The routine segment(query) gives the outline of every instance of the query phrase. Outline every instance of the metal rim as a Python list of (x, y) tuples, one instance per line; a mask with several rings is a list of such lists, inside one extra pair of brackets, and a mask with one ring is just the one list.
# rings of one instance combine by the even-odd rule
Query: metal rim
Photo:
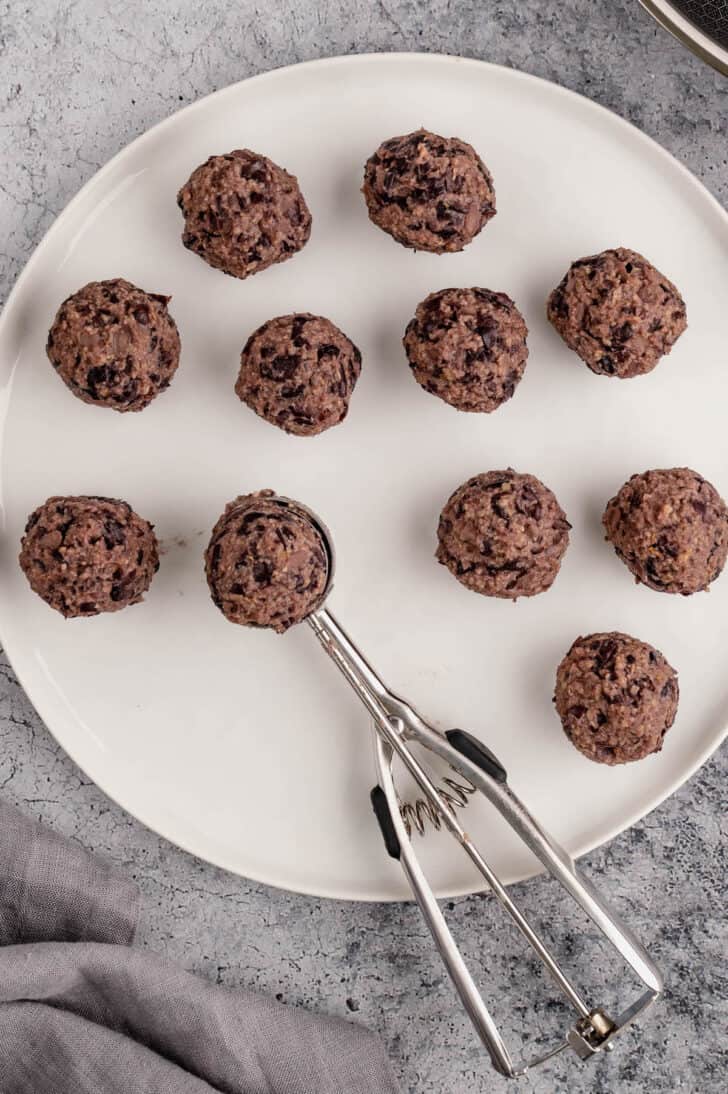
[(640, 0), (641, 4), (656, 21), (702, 60), (709, 64), (724, 75), (728, 76), (728, 50), (704, 33), (668, 0)]

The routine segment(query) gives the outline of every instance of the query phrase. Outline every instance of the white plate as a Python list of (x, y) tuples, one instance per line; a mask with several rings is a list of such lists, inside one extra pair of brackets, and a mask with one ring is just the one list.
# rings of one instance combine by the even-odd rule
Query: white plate
[[(3, 642), (27, 693), (62, 746), (105, 791), (150, 827), (203, 858), (252, 878), (299, 891), (345, 898), (393, 899), (406, 893), (397, 867), (386, 858), (368, 802), (373, 769), (367, 719), (303, 626), (282, 637), (230, 626), (209, 601), (201, 558), (211, 525), (232, 495), (269, 485), (314, 506), (335, 531), (340, 567), (331, 606), (388, 680), (442, 727), (460, 726), (480, 734), (509, 767), (516, 790), (560, 840), (578, 855), (635, 822), (692, 773), (722, 738), (727, 715), (728, 577), (707, 594), (683, 600), (636, 587), (601, 535), (602, 506), (630, 473), (654, 466), (693, 465), (728, 493), (724, 423), (728, 394), (725, 343), (728, 218), (690, 174), (636, 129), (581, 97), (517, 72), (453, 57), (387, 55), (341, 58), (277, 71), (219, 92), (165, 121), (117, 155), (71, 202), (34, 254), (6, 307), (0, 331), (3, 434), (0, 587)], [(114, 616), (66, 622), (31, 594), (15, 560), (26, 514), (51, 493), (121, 496), (155, 523), (168, 551), (145, 603)], [(45, 336), (59, 301), (89, 280), (117, 276), (171, 295), (183, 342), (182, 364), (170, 390), (140, 415), (119, 415), (80, 403), (60, 384), (44, 355)], [(551, 592), (515, 605), (470, 594), (433, 560), (437, 514), (452, 490), (471, 474), (508, 465), (535, 473), (554, 489), (575, 527), (563, 569)], [(691, 326), (669, 358), (647, 377), (624, 383), (594, 376), (566, 349), (544, 320), (544, 300), (573, 258), (621, 243), (643, 252), (682, 288)], [(615, 770), (588, 762), (568, 744), (550, 705), (556, 664), (576, 634), (616, 628), (656, 643), (681, 673), (680, 714), (661, 755)], [(244, 145), (261, 151), (297, 174), (315, 217), (311, 242), (295, 259), (242, 283), (213, 270), (181, 246), (176, 190), (201, 159)], [(359, 189), (364, 161), (382, 139), (420, 126), (471, 140), (495, 175), (499, 214), (463, 254), (442, 257), (409, 253), (369, 224)], [(527, 315), (531, 361), (513, 400), (491, 416), (460, 414), (418, 388), (409, 373), (399, 339), (418, 301), (435, 288), (475, 284), (509, 292)], [(242, 407), (232, 391), (240, 349), (251, 329), (275, 314), (307, 309), (332, 317), (362, 348), (365, 365), (346, 423), (313, 440), (285, 436)], [(507, 882), (535, 873), (534, 863), (483, 803), (468, 806), (469, 826)], [(478, 881), (445, 835), (431, 835), (421, 846), (431, 876), (441, 895), (472, 891)]]

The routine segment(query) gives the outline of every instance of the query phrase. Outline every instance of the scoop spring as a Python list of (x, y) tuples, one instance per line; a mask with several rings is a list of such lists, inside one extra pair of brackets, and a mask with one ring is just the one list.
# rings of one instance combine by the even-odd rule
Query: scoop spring
[[(413, 829), (422, 837), (425, 833), (427, 823), (431, 824), (438, 832), (442, 826), (441, 812), (425, 798), (417, 798), (413, 802), (407, 801), (400, 804), (400, 813), (408, 835), (412, 835)], [(465, 808), (471, 795), (477, 791), (477, 787), (465, 776), (458, 773), (458, 779), (448, 776), (443, 778), (439, 791), (440, 798), (453, 812), (455, 808)]]

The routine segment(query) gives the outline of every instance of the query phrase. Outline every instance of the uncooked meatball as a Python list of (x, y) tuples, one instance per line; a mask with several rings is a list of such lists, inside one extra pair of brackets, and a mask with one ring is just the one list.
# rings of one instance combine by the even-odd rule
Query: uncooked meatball
[(168, 387), (179, 363), (180, 341), (176, 325), (167, 308), (170, 297), (146, 292), (122, 278), (88, 284), (65, 300), (58, 310), (47, 339), (47, 354), (58, 374), (75, 396), (87, 403), (123, 412), (143, 410), (161, 391)]
[(714, 486), (688, 467), (648, 471), (631, 477), (608, 503), (603, 518), (607, 538), (638, 581), (657, 591), (687, 595), (703, 590), (720, 575), (728, 555), (728, 508)]
[(669, 352), (687, 325), (685, 304), (676, 286), (641, 255), (629, 249), (617, 248), (576, 261), (550, 296), (547, 307), (548, 318), (569, 347), (577, 353), (593, 372), (604, 375), (629, 378), (650, 372), (662, 357)]
[(460, 251), (476, 236), (495, 213), (495, 193), (490, 173), (471, 145), (457, 138), (446, 138), (421, 129), (415, 132), (385, 141), (366, 163), (363, 191), (371, 220), (400, 243), (416, 250), (439, 253)]
[(591, 760), (612, 765), (638, 760), (661, 749), (666, 732), (674, 724), (679, 698), (678, 675), (660, 652), (646, 643), (619, 632), (608, 632), (577, 638), (558, 668), (554, 701), (565, 732), (575, 747)]
[(329, 563), (323, 540), (313, 524), (294, 504), (277, 497), (273, 491), (266, 490), (241, 496), (229, 503), (215, 526), (205, 555), (207, 580), (214, 603), (231, 622), (249, 626), (270, 628), (281, 633), (304, 619), (321, 604), (327, 588)]
[(477, 475), (459, 487), (445, 505), (439, 520), (437, 558), (467, 588), (484, 595), (510, 599), (542, 593), (550, 587), (556, 577), (569, 542), (570, 525), (554, 494), (536, 477), (509, 469)]
[(524, 372), (528, 355), (526, 340), (528, 331), (522, 314), (507, 294), (480, 288), (447, 289), (430, 295), (418, 305), (415, 316), (408, 325), (403, 343), (414, 377), (423, 388), (459, 410), (490, 413), (510, 399)]
[(177, 202), (185, 218), (182, 240), (185, 246), (203, 258), (209, 265), (237, 278), (245, 278), (293, 256), (307, 243), (311, 229), (311, 215), (295, 177), (267, 158), (247, 149), (239, 149), (224, 155), (212, 156), (195, 170), (179, 192)]
[(22, 541), (19, 561), (32, 589), (50, 606), (66, 617), (91, 616), (104, 612), (114, 612), (142, 600), (159, 565), (158, 544), (151, 524), (137, 515), (125, 501), (95, 496), (50, 497), (29, 516)]
[(361, 353), (342, 331), (326, 318), (303, 313), (279, 317), (266, 322), (252, 334), (242, 351), (240, 368), (235, 390), (241, 400), (263, 418), (289, 433), (304, 436), (316, 435), (344, 420), (348, 412), (350, 398), (360, 373)]

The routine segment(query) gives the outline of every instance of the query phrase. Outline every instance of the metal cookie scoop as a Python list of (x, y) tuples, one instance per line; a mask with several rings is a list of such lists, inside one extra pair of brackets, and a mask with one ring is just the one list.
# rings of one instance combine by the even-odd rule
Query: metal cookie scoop
[[(370, 797), (389, 855), (399, 860), (444, 963), (465, 1008), (498, 1073), (514, 1078), (569, 1047), (584, 1060), (604, 1050), (611, 1050), (614, 1037), (657, 999), (663, 990), (662, 975), (638, 940), (614, 913), (591, 883), (580, 875), (571, 857), (545, 832), (511, 790), (504, 767), (487, 747), (470, 734), (457, 728), (441, 733), (426, 722), (409, 703), (389, 690), (325, 606), (333, 581), (335, 560), (332, 536), (320, 519), (303, 505), (280, 497), (276, 502), (308, 520), (321, 539), (328, 563), (327, 583), (319, 606), (306, 618), (309, 626), (371, 715), (376, 731), (375, 753), (378, 781)], [(559, 1044), (525, 1063), (514, 1063), (459, 951), (413, 849), (406, 819), (402, 817), (391, 764), (396, 753), (418, 785), (430, 811), (460, 844), (576, 1012), (578, 1018)], [(410, 741), (441, 758), (489, 800), (555, 879), (559, 881), (647, 987), (644, 993), (616, 1017), (610, 1017), (602, 1007), (590, 1005), (564, 972), (514, 902), (458, 820), (448, 798), (410, 748)]]

